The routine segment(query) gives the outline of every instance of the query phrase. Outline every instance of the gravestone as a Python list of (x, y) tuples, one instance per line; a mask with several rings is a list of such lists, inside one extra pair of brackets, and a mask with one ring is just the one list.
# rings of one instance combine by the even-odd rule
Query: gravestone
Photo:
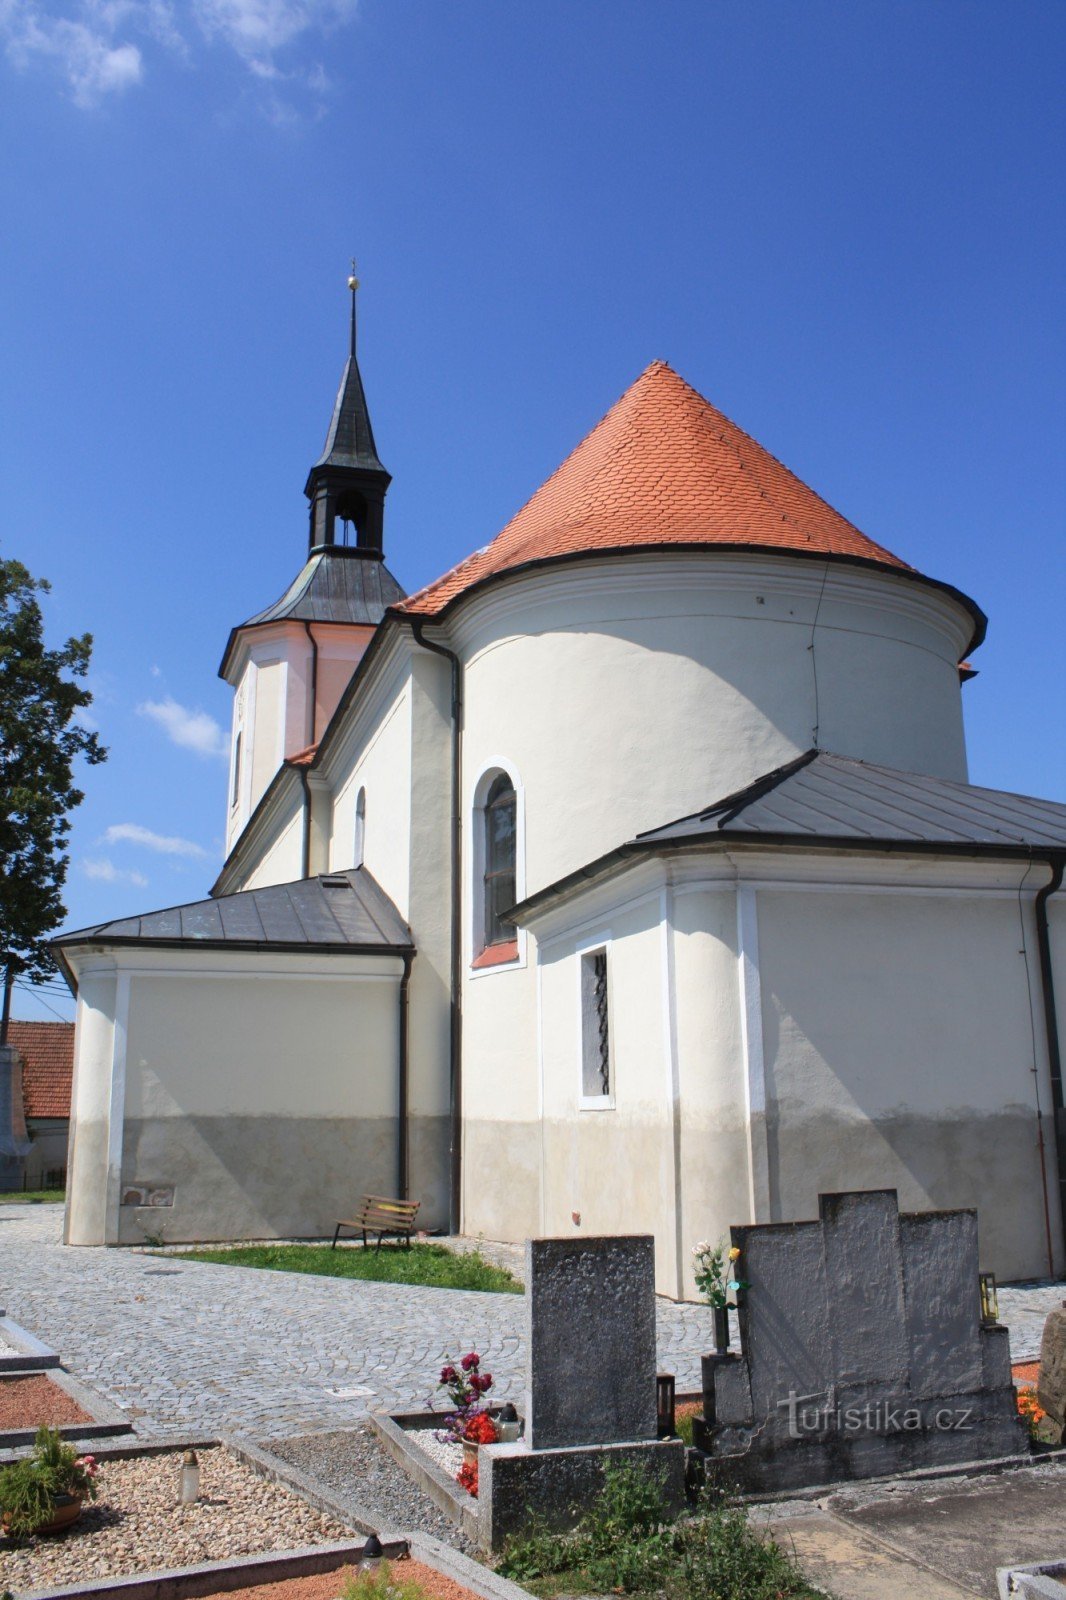
[(701, 1435), (702, 1446), (742, 1487), (768, 1491), (1028, 1452), (1027, 1430), (1017, 1415), (1006, 1327), (980, 1324), (976, 1214), (970, 1211), (899, 1214), (895, 1190), (819, 1196), (819, 1221), (734, 1227), (730, 1237), (741, 1253), (737, 1269), (747, 1287), (737, 1295), (742, 1355), (722, 1357), (714, 1366), (715, 1425)]
[(1038, 1402), (1047, 1415), (1047, 1423), (1042, 1428), (1041, 1437), (1048, 1436), (1048, 1442), (1061, 1443), (1066, 1426), (1066, 1301), (1063, 1307), (1052, 1311), (1046, 1319), (1042, 1336), (1037, 1393)]
[(656, 1439), (656, 1341), (654, 1271), (654, 1241), (651, 1236), (527, 1240), (526, 1251), (528, 1382), (526, 1405), (526, 1436), (531, 1449), (642, 1441)]
[(479, 1451), (479, 1540), (492, 1550), (534, 1522), (543, 1529), (571, 1529), (597, 1496), (611, 1467), (630, 1466), (659, 1480), (667, 1510), (676, 1513), (684, 1503), (685, 1448), (679, 1440), (657, 1440), (654, 1242), (651, 1236), (612, 1236), (595, 1238), (530, 1240), (526, 1249), (527, 1370), (525, 1436), (518, 1443), (483, 1446)]

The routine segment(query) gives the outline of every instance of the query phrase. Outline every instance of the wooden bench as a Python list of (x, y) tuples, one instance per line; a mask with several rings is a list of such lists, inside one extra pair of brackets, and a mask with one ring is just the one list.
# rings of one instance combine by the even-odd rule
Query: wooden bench
[(420, 1208), (420, 1201), (407, 1201), (366, 1194), (361, 1199), (356, 1217), (352, 1219), (344, 1219), (337, 1222), (331, 1248), (335, 1249), (342, 1227), (362, 1233), (363, 1247), (367, 1247), (367, 1233), (377, 1233), (377, 1250), (380, 1251), (382, 1240), (386, 1235), (403, 1239), (408, 1250), (417, 1214)]

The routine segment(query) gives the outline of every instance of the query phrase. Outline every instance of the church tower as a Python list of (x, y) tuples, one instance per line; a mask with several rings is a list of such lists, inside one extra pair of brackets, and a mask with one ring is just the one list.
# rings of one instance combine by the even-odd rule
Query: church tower
[(384, 501), (391, 478), (377, 452), (356, 351), (356, 299), (358, 279), (350, 276), (351, 310), (349, 350), (322, 453), (310, 469), (304, 490), (310, 505), (309, 551), (305, 565), (279, 600), (232, 630), (219, 671), (235, 692), (227, 808), (226, 848), (228, 854), (282, 763), (316, 745), (387, 607), (403, 599), (404, 591), (384, 565)]

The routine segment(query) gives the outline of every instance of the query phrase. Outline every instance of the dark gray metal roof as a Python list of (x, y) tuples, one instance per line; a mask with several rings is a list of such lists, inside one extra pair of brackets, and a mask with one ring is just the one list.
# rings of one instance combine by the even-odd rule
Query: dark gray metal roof
[(84, 944), (210, 947), (234, 949), (284, 948), (294, 950), (410, 952), (415, 946), (410, 930), (389, 898), (364, 867), (284, 884), (257, 888), (101, 924), (62, 935), (53, 942), (60, 956), (67, 947)]
[(1018, 857), (1066, 854), (1066, 805), (885, 767), (812, 750), (699, 812), (642, 834), (530, 896), (514, 909), (519, 918), (631, 861), (671, 849), (746, 842), (795, 847), (908, 851), (923, 854)]
[(812, 751), (703, 811), (637, 837), (641, 845), (720, 835), (829, 840), (835, 842), (944, 845), (1019, 852), (1066, 849), (1066, 805), (871, 764)]
[(283, 596), (277, 602), (244, 622), (243, 627), (290, 619), (330, 623), (357, 623), (375, 625), (381, 621), (386, 608), (404, 598), (405, 592), (381, 561), (354, 547), (337, 546), (325, 549), (312, 556)]
[(338, 466), (386, 473), (385, 468), (378, 457), (361, 377), (354, 351), (349, 357), (343, 372), (323, 452), (315, 463), (315, 467)]

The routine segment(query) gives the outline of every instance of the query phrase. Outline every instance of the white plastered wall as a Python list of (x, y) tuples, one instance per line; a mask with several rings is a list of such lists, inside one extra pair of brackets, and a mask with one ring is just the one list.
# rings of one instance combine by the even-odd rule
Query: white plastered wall
[[(201, 951), (175, 953), (114, 951), (82, 954), (66, 1237), (74, 1245), (142, 1241), (146, 1230), (172, 1240), (324, 1235), (362, 1192), (394, 1188), (397, 1159), (399, 957), (262, 955)], [(137, 1189), (172, 1192), (172, 1204), (146, 1208), (129, 1200)]]

